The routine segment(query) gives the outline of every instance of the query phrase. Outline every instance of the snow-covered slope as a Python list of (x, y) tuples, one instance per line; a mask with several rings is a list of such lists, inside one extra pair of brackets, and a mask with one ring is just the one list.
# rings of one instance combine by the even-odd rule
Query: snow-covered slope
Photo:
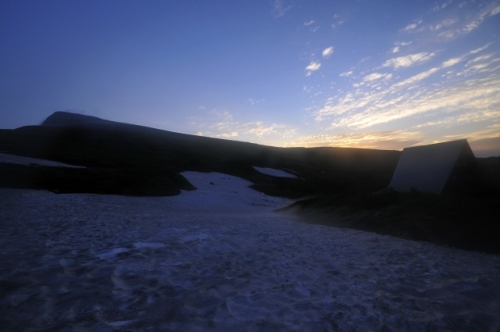
[(284, 199), (269, 197), (250, 189), (247, 181), (223, 174), (186, 172), (184, 176), (198, 189), (173, 197), (130, 197), (83, 194), (61, 195), (40, 191), (0, 189), (0, 219), (2, 223), (0, 261), (1, 274), (0, 325), (9, 330), (37, 329), (107, 331), (211, 330), (218, 331), (420, 331), (433, 330), (496, 331), (500, 329), (500, 260), (498, 256), (463, 251), (352, 230), (300, 223), (288, 216), (277, 214), (271, 210), (288, 203)]

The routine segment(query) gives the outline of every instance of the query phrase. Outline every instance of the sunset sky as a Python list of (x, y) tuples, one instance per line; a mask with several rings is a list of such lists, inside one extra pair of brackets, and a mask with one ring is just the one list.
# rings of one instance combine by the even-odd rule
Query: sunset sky
[(40, 123), (54, 111), (69, 111), (178, 132), (279, 146), (330, 146), (395, 149), (416, 145), (467, 138), (477, 156), (500, 155), (500, 1), (381, 1), (365, 0), (353, 1), (299, 0), (129, 1), (125, 0), (47, 1), (0, 0), (0, 129), (13, 128)]

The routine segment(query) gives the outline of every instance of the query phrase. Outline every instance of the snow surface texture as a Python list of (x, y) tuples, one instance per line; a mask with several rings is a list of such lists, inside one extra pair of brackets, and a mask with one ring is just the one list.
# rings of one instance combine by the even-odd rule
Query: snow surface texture
[(30, 165), (34, 164), (42, 166), (64, 167), (85, 168), (82, 166), (76, 166), (49, 160), (26, 157), (15, 155), (8, 154), (4, 153), (0, 153), (0, 163), (10, 163), (15, 164)]
[(286, 171), (272, 168), (265, 168), (253, 166), (258, 172), (268, 175), (276, 177), (281, 177), (298, 178), (295, 175)]
[(144, 198), (87, 194), (54, 194), (44, 191), (0, 189), (0, 247), (0, 329), (11, 331), (161, 331), (413, 331), (500, 331), (500, 256), (458, 250), (359, 231), (296, 222), (292, 217), (270, 212), (288, 202), (283, 199), (269, 197), (247, 188), (250, 182), (224, 174), (187, 172), (183, 174), (198, 189), (173, 197)]

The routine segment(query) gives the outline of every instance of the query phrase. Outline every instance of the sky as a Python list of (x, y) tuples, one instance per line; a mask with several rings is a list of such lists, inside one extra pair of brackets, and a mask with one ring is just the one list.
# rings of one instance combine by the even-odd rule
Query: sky
[(500, 1), (424, 0), (391, 1), (261, 0), (172, 1), (86, 0), (42, 1), (0, 0), (0, 129), (11, 129), (27, 125), (37, 125), (55, 111), (68, 111), (177, 132), (285, 147), (333, 146), (400, 150), (406, 147), (467, 138), (476, 156), (500, 156)]

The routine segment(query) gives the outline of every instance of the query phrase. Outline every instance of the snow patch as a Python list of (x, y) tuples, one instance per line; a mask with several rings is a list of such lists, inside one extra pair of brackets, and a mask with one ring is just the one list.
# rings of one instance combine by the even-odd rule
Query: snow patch
[(8, 163), (26, 165), (50, 166), (55, 167), (60, 167), (81, 168), (86, 168), (83, 166), (77, 166), (63, 163), (49, 160), (33, 158), (3, 153), (0, 153), (0, 163)]
[(264, 174), (276, 177), (282, 177), (293, 178), (297, 178), (297, 176), (296, 175), (291, 173), (288, 171), (278, 169), (270, 168), (265, 168), (253, 166), (254, 169), (263, 174)]

